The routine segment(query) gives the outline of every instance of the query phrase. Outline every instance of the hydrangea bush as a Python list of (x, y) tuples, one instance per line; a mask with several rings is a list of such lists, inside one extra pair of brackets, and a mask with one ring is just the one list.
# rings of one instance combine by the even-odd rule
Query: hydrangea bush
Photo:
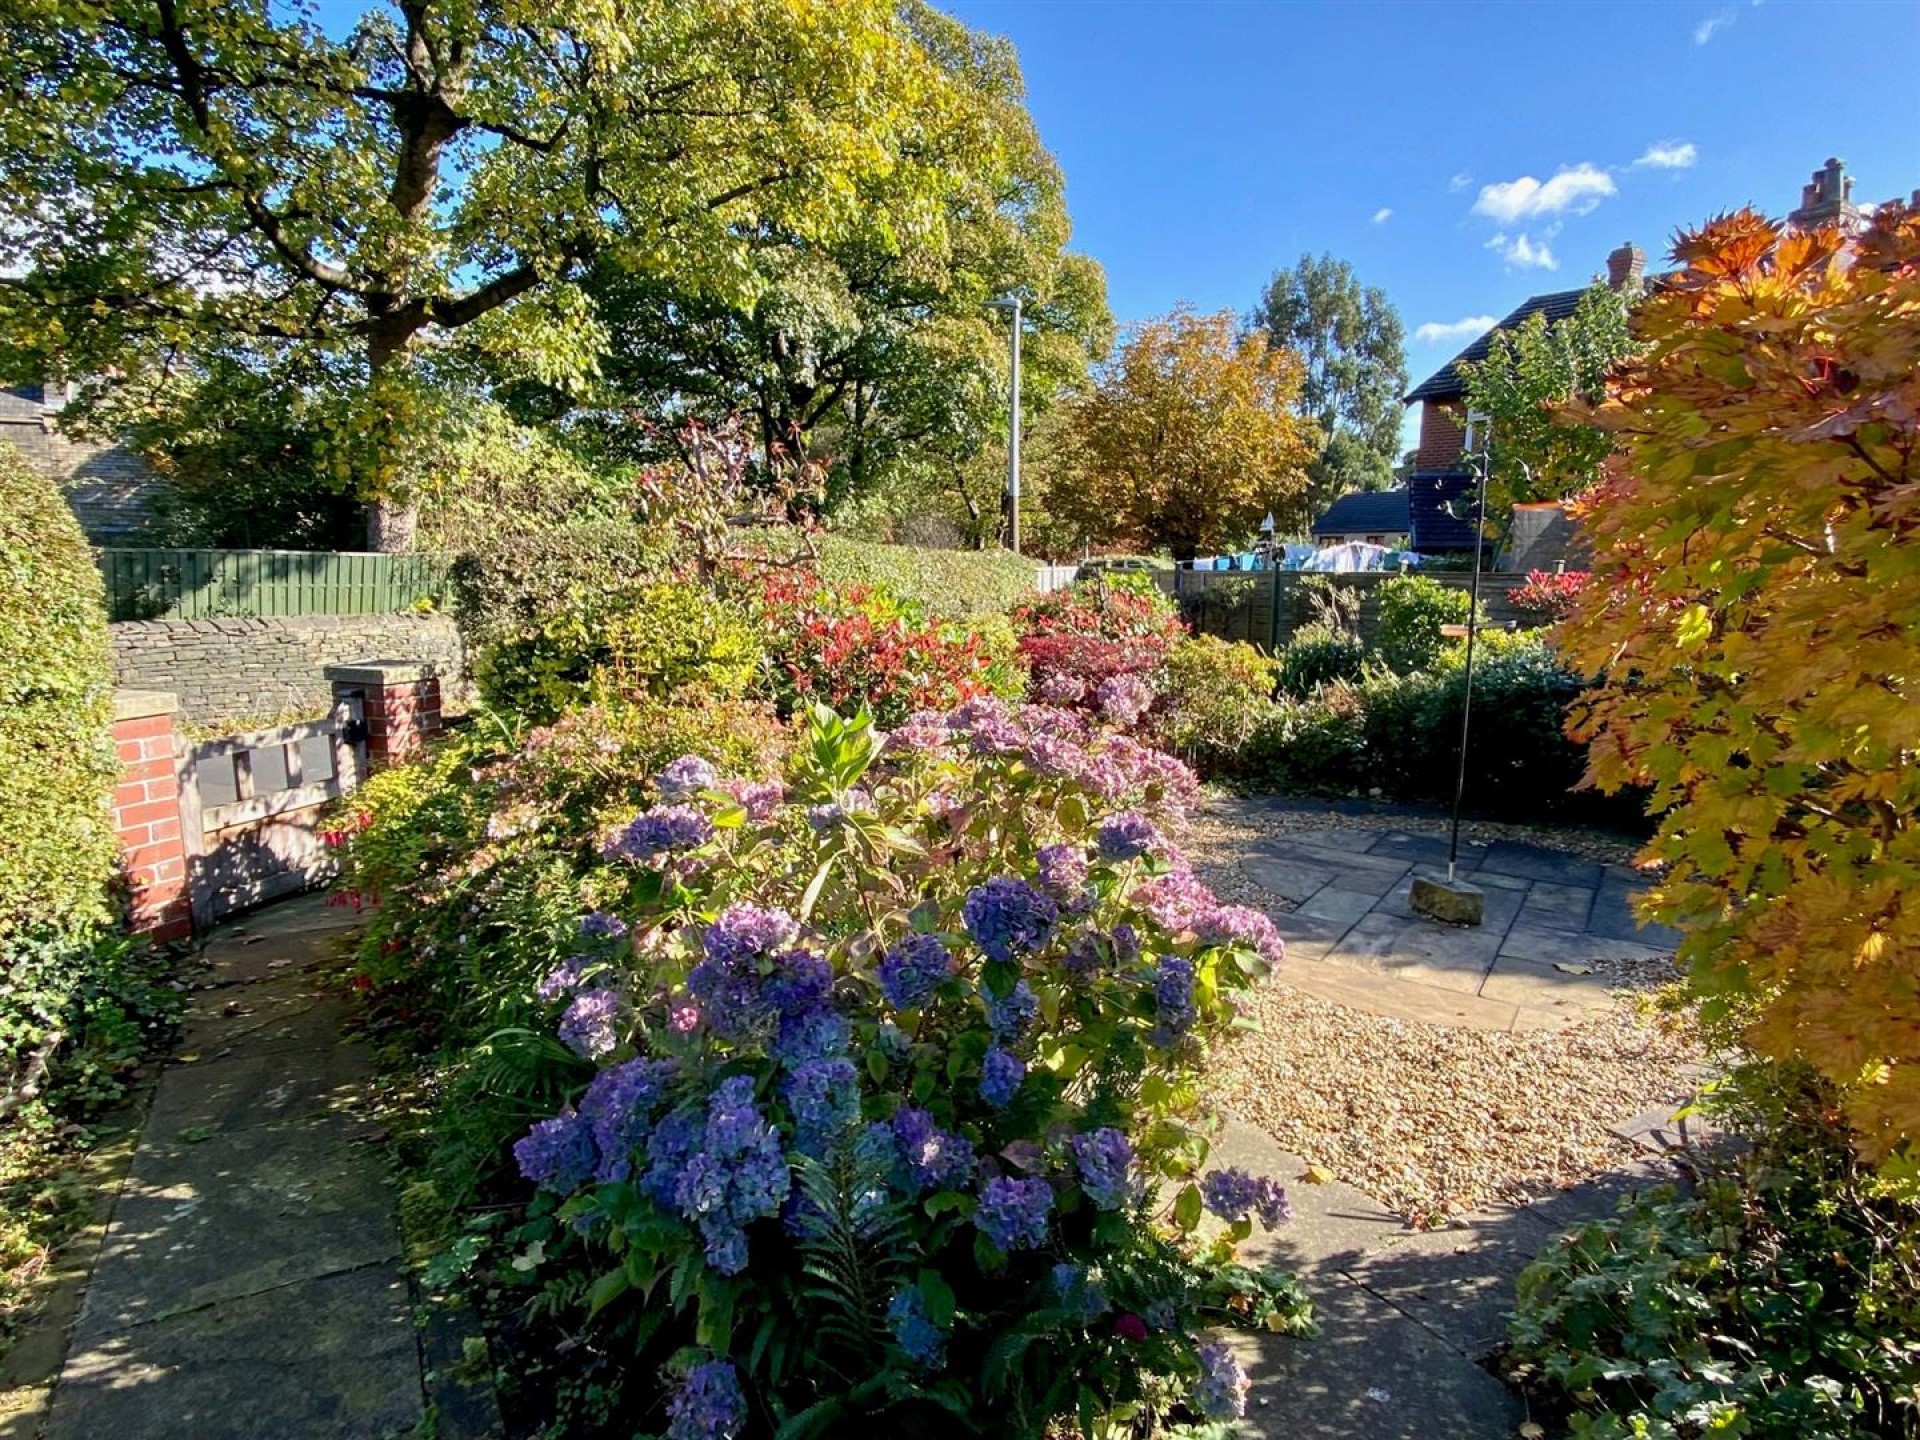
[(538, 985), (555, 1036), (594, 1068), (513, 1147), (520, 1170), (541, 1192), (520, 1238), (556, 1296), (579, 1296), (604, 1326), (625, 1324), (628, 1371), (664, 1377), (666, 1399), (643, 1424), (675, 1440), (747, 1434), (820, 1435), (881, 1411), (914, 1434), (1039, 1434), (1063, 1419), (1135, 1432), (1228, 1420), (1243, 1410), (1248, 1382), (1215, 1331), (1226, 1322), (1283, 1329), (1305, 1323), (1305, 1305), (1289, 1281), (1233, 1264), (1234, 1243), (1288, 1215), (1279, 1187), (1235, 1171), (1209, 1171), (1197, 1087), (1207, 1047), (1233, 1024), (1236, 998), (1282, 956), (1265, 916), (1217, 901), (1165, 837), (1195, 785), (1179, 762), (1066, 711), (979, 698), (945, 715), (918, 713), (889, 733), (815, 706), (805, 741), (780, 784), (731, 777), (693, 756), (660, 772), (656, 803), (601, 837), (608, 867), (591, 878), (577, 950)]

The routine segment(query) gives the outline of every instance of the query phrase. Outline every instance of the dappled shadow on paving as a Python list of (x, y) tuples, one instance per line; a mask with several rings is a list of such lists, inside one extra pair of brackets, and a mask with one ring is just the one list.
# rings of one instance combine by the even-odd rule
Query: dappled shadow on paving
[(400, 1250), (383, 1159), (359, 1110), (372, 1072), (365, 1046), (341, 1038), (348, 1002), (329, 982), (353, 915), (313, 898), (284, 903), (217, 932), (207, 949), (211, 972), (191, 996), (177, 1053), (160, 1080), (92, 1275), (54, 1395), (45, 1440), (279, 1437), (290, 1440), (337, 1440), (411, 1433), (430, 1409), (411, 1295), (397, 1264)]

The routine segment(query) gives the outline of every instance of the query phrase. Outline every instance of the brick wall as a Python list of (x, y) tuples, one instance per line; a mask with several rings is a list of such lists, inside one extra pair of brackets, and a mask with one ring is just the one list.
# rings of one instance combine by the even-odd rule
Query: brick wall
[(223, 619), (122, 622), (111, 626), (115, 684), (119, 686), (170, 691), (178, 696), (183, 720), (196, 724), (275, 716), (289, 711), (320, 713), (332, 702), (325, 666), (391, 654), (433, 662), (448, 698), (463, 696), (464, 655), (458, 630), (450, 615), (424, 615)]
[(113, 737), (122, 770), (112, 797), (113, 822), (129, 892), (130, 929), (159, 940), (184, 939), (192, 930), (187, 853), (181, 822), (174, 696), (165, 692), (123, 690), (116, 693)]
[(1423, 471), (1453, 469), (1464, 451), (1465, 433), (1458, 406), (1427, 400), (1422, 403), (1419, 441), (1414, 468)]

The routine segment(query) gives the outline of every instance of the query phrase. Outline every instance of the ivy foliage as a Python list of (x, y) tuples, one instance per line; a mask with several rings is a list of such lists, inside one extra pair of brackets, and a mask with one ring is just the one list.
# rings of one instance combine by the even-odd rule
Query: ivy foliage
[(1882, 207), (1857, 241), (1835, 228), (1794, 231), (1745, 209), (1682, 236), (1674, 252), (1684, 269), (1643, 304), (1634, 325), (1646, 352), (1621, 370), (1593, 419), (1617, 438), (1625, 459), (1585, 507), (1595, 569), (1557, 643), (1604, 683), (1576, 707), (1577, 734), (1591, 738), (1590, 777), (1605, 787), (1646, 781), (1663, 820), (1647, 854), (1671, 868), (1649, 899), (1653, 914), (1686, 930), (1681, 953), (1712, 1017), (1737, 1023), (1763, 1055), (1803, 1056), (1839, 1087), (1865, 1150), (1910, 1182), (1920, 1182), (1920, 1001), (1913, 978), (1920, 949), (1920, 644), (1913, 625), (1920, 594), (1920, 213), (1898, 204)]

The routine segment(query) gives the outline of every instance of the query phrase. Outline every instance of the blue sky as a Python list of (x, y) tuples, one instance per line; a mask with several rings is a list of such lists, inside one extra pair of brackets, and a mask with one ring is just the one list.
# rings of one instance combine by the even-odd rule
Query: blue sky
[(1828, 154), (1846, 159), (1860, 202), (1907, 195), (1920, 186), (1920, 107), (1910, 86), (1920, 51), (1920, 0), (1681, 0), (1677, 3), (1229, 3), (1225, 0), (944, 0), (943, 9), (1017, 44), (1039, 131), (1066, 171), (1076, 247), (1104, 263), (1114, 312), (1125, 322), (1163, 313), (1178, 302), (1247, 312), (1272, 271), (1309, 251), (1336, 254), (1391, 297), (1409, 330), (1409, 367), (1416, 383), (1459, 349), (1472, 329), (1419, 330), (1504, 315), (1529, 293), (1582, 286), (1624, 239), (1658, 256), (1676, 229), (1746, 202), (1783, 215)]

